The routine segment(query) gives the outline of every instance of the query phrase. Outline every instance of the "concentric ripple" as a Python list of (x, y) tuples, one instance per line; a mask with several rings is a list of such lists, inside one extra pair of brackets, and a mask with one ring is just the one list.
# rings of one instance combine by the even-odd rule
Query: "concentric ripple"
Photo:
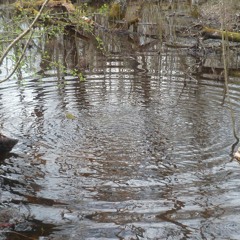
[(181, 58), (175, 51), (164, 49), (158, 54), (150, 50), (127, 56), (118, 55), (109, 57), (97, 56), (90, 71), (86, 72), (86, 81), (80, 81), (70, 75), (59, 81), (55, 74), (24, 81), (22, 85), (13, 80), (0, 85), (0, 109), (1, 125), (4, 131), (19, 138), (19, 143), (14, 150), (14, 154), (7, 157), (1, 167), (1, 174), (5, 182), (2, 188), (2, 201), (7, 202), (10, 198), (27, 204), (30, 212), (38, 220), (59, 225), (58, 231), (52, 233), (52, 237), (71, 239), (235, 239), (240, 235), (240, 223), (239, 215), (235, 214), (239, 209), (240, 168), (237, 162), (230, 158), (236, 142), (233, 133), (231, 106), (234, 112), (236, 129), (239, 130), (239, 122), (237, 118), (239, 114), (240, 90), (238, 83), (233, 81), (230, 86), (230, 104), (224, 97), (224, 83), (201, 79), (197, 81), (186, 76), (181, 69)]

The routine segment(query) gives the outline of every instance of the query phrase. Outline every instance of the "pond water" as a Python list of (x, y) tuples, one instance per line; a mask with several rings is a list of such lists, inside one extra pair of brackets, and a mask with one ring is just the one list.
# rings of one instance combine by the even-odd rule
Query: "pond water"
[[(105, 239), (240, 239), (240, 218), (239, 211), (240, 167), (238, 162), (232, 159), (232, 153), (236, 150), (238, 143), (233, 133), (234, 119), (237, 134), (239, 133), (240, 87), (238, 78), (231, 78), (229, 85), (229, 99), (224, 97), (224, 82), (213, 80), (200, 72), (194, 76), (187, 73), (186, 67), (197, 62), (196, 58), (188, 54), (186, 49), (172, 49), (152, 39), (138, 39), (137, 43), (125, 35), (105, 34), (108, 55), (102, 54), (95, 42), (60, 37), (44, 46), (51, 56), (62, 61), (67, 68), (80, 64), (85, 78), (81, 80), (69, 72), (63, 74), (50, 68), (34, 46), (27, 52), (32, 62), (31, 71), (18, 72), (18, 77), (14, 77), (0, 85), (0, 120), (2, 132), (20, 140), (12, 152), (1, 156), (0, 172), (1, 176), (1, 206), (12, 211), (17, 222), (14, 231), (3, 229), (0, 233), (0, 239), (52, 239), (56, 240)], [(1, 68), (1, 79), (5, 77), (7, 68), (12, 65), (12, 61), (5, 61)], [(207, 62), (218, 63), (222, 58), (216, 54), (208, 56)]]

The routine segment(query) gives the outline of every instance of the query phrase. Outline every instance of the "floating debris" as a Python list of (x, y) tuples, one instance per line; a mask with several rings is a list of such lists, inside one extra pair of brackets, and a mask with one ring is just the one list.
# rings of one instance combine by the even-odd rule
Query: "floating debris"
[(239, 161), (240, 161), (240, 146), (235, 154), (234, 153), (234, 158)]

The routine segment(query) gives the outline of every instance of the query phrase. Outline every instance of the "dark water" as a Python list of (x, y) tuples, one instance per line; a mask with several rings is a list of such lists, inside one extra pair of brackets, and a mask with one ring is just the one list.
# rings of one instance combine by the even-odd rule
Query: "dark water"
[[(232, 78), (229, 86), (230, 104), (228, 98), (224, 98), (224, 82), (187, 74), (186, 65), (194, 64), (197, 59), (187, 54), (187, 50), (171, 49), (153, 40), (148, 44), (141, 38), (137, 44), (124, 36), (112, 37), (107, 47), (110, 54), (104, 55), (97, 49), (97, 44), (60, 38), (45, 47), (52, 56), (63, 61), (65, 66), (70, 68), (80, 62), (85, 61), (83, 72), (86, 80), (81, 80), (69, 73), (64, 74), (53, 70), (48, 70), (40, 55), (34, 47), (28, 53), (32, 60), (28, 70), (20, 72), (10, 80), (0, 85), (0, 120), (2, 132), (20, 140), (12, 152), (1, 157), (0, 173), (1, 177), (1, 206), (14, 212), (16, 232), (4, 229), (1, 233), (1, 239), (41, 239), (130, 239), (240, 239), (240, 200), (240, 167), (238, 162), (232, 159), (232, 153), (238, 146), (233, 134), (232, 109), (235, 117), (236, 132), (239, 133), (240, 93), (239, 78)], [(13, 62), (3, 62), (1, 78), (6, 75), (6, 70)], [(210, 63), (218, 63), (218, 55), (207, 58)]]

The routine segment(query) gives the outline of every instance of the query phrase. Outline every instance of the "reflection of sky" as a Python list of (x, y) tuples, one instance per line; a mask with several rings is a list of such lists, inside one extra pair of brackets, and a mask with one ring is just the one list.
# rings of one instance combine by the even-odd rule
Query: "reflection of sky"
[[(30, 74), (32, 76), (37, 73), (36, 72), (40, 70), (39, 66), (41, 59), (41, 54), (40, 54), (36, 51), (32, 50), (26, 52), (26, 58), (24, 58), (21, 64), (21, 70), (16, 70), (16, 73), (11, 77), (14, 79), (21, 80), (23, 79), (21, 78), (25, 78), (29, 77)], [(1, 79), (0, 80), (2, 80), (11, 74), (13, 69), (14, 69), (16, 63), (17, 63), (16, 57), (15, 55), (14, 57), (14, 50), (11, 50), (8, 55), (8, 57), (4, 59), (2, 64), (0, 68), (1, 73), (0, 76)], [(20, 79), (19, 78), (19, 76), (21, 76)]]
[(14, 66), (13, 65), (13, 61), (8, 58), (5, 58), (3, 61), (3, 62), (0, 68), (0, 72), (1, 80), (8, 76), (11, 72), (11, 68), (12, 70)]

